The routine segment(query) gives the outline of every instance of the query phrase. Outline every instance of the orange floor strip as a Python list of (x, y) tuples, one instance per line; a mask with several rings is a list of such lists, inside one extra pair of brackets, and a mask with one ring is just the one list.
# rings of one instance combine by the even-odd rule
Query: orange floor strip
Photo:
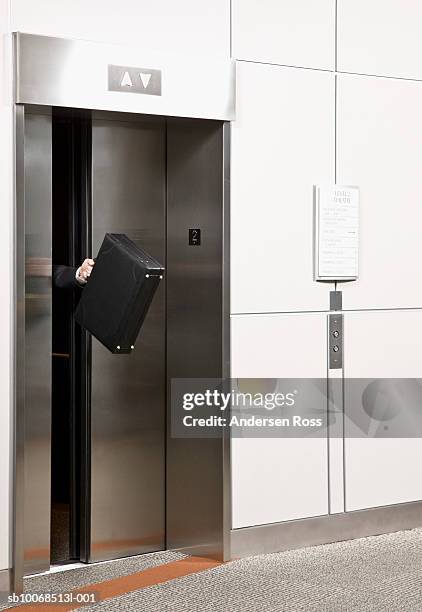
[[(97, 602), (116, 597), (146, 587), (162, 583), (184, 576), (196, 573), (220, 566), (220, 562), (200, 557), (189, 557), (187, 558), (150, 568), (138, 573), (120, 577), (103, 582), (91, 584), (71, 592), (76, 593), (86, 593), (95, 592)], [(79, 603), (65, 604), (51, 604), (42, 603), (38, 604), (25, 604), (12, 609), (27, 611), (35, 611), (39, 612), (40, 609), (52, 612), (66, 612), (85, 605), (93, 605), (89, 603), (83, 604)]]

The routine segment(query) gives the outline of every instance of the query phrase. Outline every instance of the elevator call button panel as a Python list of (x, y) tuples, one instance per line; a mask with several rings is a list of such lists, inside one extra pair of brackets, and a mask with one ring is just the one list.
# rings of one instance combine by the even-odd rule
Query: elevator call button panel
[(329, 338), (328, 346), (329, 350), (329, 369), (341, 369), (343, 366), (343, 318), (342, 314), (331, 314), (329, 317), (329, 324), (328, 328)]

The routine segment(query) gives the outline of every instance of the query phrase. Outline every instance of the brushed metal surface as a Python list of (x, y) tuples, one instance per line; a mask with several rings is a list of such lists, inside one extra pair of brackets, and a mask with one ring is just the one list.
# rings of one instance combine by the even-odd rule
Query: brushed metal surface
[(0, 570), (0, 604), (3, 603), (3, 600), (6, 600), (7, 593), (11, 591), (11, 587), (12, 583), (11, 578), (11, 573), (10, 569)]
[(51, 445), (51, 343), (52, 307), (51, 284), (51, 210), (52, 192), (51, 115), (27, 113), (25, 117), (24, 152), (25, 160), (24, 172), (25, 206), (24, 218), (25, 248), (25, 338), (24, 342), (25, 410), (24, 426), (25, 436), (24, 478), (25, 482), (24, 503), (24, 573), (28, 574), (47, 570), (50, 565), (50, 467)]
[[(92, 344), (91, 402), (90, 543), (89, 562), (165, 549), (165, 453), (166, 365), (170, 376), (220, 376), (229, 374), (229, 165), (229, 125), (221, 122), (174, 119), (161, 118), (100, 111), (92, 115), (92, 254), (96, 253), (106, 231), (125, 233), (163, 263), (166, 258), (166, 244), (168, 240), (171, 297), (166, 318), (165, 285), (160, 286), (141, 333), (137, 349), (129, 356), (114, 356), (93, 339)], [(20, 585), (19, 538), (24, 537), (25, 573), (48, 570), (50, 558), (50, 431), (51, 273), (51, 119), (48, 109), (31, 107), (25, 127), (25, 139), (19, 140), (18, 124), (23, 124), (24, 108), (17, 105), (17, 202), (22, 201), (16, 217), (16, 281), (17, 317), (16, 381), (26, 381), (25, 397), (16, 396), (18, 415), (26, 414), (24, 503), (19, 502), (19, 484), (17, 480), (15, 526), (15, 585)], [(219, 558), (227, 558), (230, 544), (230, 522), (229, 443), (224, 440), (168, 440), (168, 546)], [(203, 228), (201, 246), (188, 247), (188, 230), (192, 226)], [(18, 476), (23, 457), (23, 444), (14, 468)], [(191, 505), (189, 520), (185, 520), (187, 495)], [(18, 324), (26, 319), (25, 337)], [(27, 266), (18, 258), (27, 255)], [(25, 227), (26, 247), (21, 243)], [(166, 324), (168, 329), (166, 362)]]
[(0, 570), (0, 605), (2, 606), (9, 607), (8, 596), (10, 593), (15, 592), (13, 588), (13, 575), (11, 569)]
[(422, 526), (422, 502), (414, 502), (324, 516), (240, 529), (231, 530), (232, 559), (306, 547), (403, 530)]
[(342, 369), (343, 365), (343, 314), (329, 314), (329, 336), (328, 340), (329, 362), (329, 369)]
[[(148, 114), (228, 120), (234, 119), (235, 99), (235, 64), (233, 60), (191, 56), (163, 56), (134, 47), (17, 33), (15, 33), (16, 102), (21, 103), (121, 111)], [(108, 91), (108, 65), (127, 66), (145, 66), (162, 72), (162, 96), (135, 96), (119, 91)]]
[[(95, 561), (165, 549), (165, 288), (163, 283), (158, 289), (146, 318), (135, 349), (130, 355), (114, 355), (92, 338), (91, 402), (91, 536), (89, 561)], [(97, 253), (106, 232), (124, 233), (161, 263), (165, 261), (165, 120), (156, 117), (127, 121), (102, 114), (92, 119), (92, 234), (93, 256)]]
[(161, 82), (162, 78), (161, 71), (149, 68), (145, 68), (128, 66), (122, 66), (108, 65), (108, 87), (110, 91), (115, 91), (127, 93), (135, 93), (149, 95), (157, 95), (161, 96), (162, 91)]
[[(209, 121), (181, 120), (169, 120), (167, 124), (167, 190), (167, 369), (168, 383), (174, 378), (219, 377), (223, 375), (223, 238), (224, 170), (224, 124)], [(224, 558), (224, 484), (223, 439), (177, 439), (169, 435), (167, 442), (167, 547), (214, 558)], [(189, 228), (201, 228), (201, 244), (196, 246), (189, 245)]]
[(24, 434), (25, 404), (25, 236), (24, 232), (25, 224), (25, 209), (24, 124), (24, 105), (16, 105), (14, 114), (15, 134), (14, 169), (15, 187), (14, 192), (15, 206), (13, 222), (14, 242), (13, 247), (15, 265), (13, 283), (13, 296), (15, 304), (13, 316), (13, 409), (13, 494), (12, 517), (12, 544), (11, 548), (12, 586), (14, 592), (22, 592), (23, 588), (24, 560), (24, 509), (25, 487), (24, 462), (25, 441)]
[[(231, 330), (230, 307), (230, 185), (231, 176), (230, 171), (231, 147), (231, 125), (228, 121), (223, 126), (223, 174), (222, 178), (223, 184), (222, 239), (222, 304), (222, 376), (225, 380), (231, 377)], [(221, 557), (225, 562), (231, 558), (231, 537), (230, 539), (232, 502), (231, 491), (231, 432), (228, 426), (223, 432), (222, 458), (223, 470), (221, 475), (223, 491), (222, 526), (223, 533)]]

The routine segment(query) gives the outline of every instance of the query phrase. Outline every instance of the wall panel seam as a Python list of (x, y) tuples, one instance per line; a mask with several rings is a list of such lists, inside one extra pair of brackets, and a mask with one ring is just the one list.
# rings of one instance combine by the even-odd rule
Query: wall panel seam
[[(329, 308), (325, 310), (290, 310), (282, 311), (242, 312), (233, 312), (229, 315), (232, 317), (259, 316), (284, 315), (285, 314), (325, 314), (329, 312)], [(340, 312), (356, 313), (373, 312), (393, 312), (397, 311), (400, 312), (404, 311), (413, 312), (417, 312), (422, 310), (421, 306), (414, 307), (410, 306), (405, 307), (394, 307), (372, 308), (366, 308), (344, 309)]]
[(417, 78), (403, 77), (391, 75), (375, 74), (360, 72), (343, 71), (334, 69), (319, 68), (313, 67), (288, 64), (284, 64), (273, 62), (268, 62), (239, 58), (232, 58), (237, 62), (259, 65), (269, 66), (292, 69), (305, 70), (323, 73), (328, 73), (336, 76), (341, 75), (346, 75), (360, 77), (383, 79), (422, 83), (422, 78), (418, 79)]
[(271, 66), (285, 68), (293, 68), (313, 71), (333, 74), (335, 71), (331, 69), (325, 68), (319, 68), (308, 66), (304, 66), (285, 64), (281, 64), (274, 62), (266, 62), (262, 61), (245, 59), (241, 58), (233, 58), (236, 62), (240, 62), (254, 64)]

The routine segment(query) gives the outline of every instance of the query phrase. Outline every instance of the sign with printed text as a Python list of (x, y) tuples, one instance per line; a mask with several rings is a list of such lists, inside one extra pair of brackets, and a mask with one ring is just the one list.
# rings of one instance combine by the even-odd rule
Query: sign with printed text
[(353, 280), (358, 279), (359, 239), (359, 188), (354, 186), (330, 185), (320, 185), (314, 187), (314, 241), (315, 245), (314, 260), (314, 279), (318, 281)]

